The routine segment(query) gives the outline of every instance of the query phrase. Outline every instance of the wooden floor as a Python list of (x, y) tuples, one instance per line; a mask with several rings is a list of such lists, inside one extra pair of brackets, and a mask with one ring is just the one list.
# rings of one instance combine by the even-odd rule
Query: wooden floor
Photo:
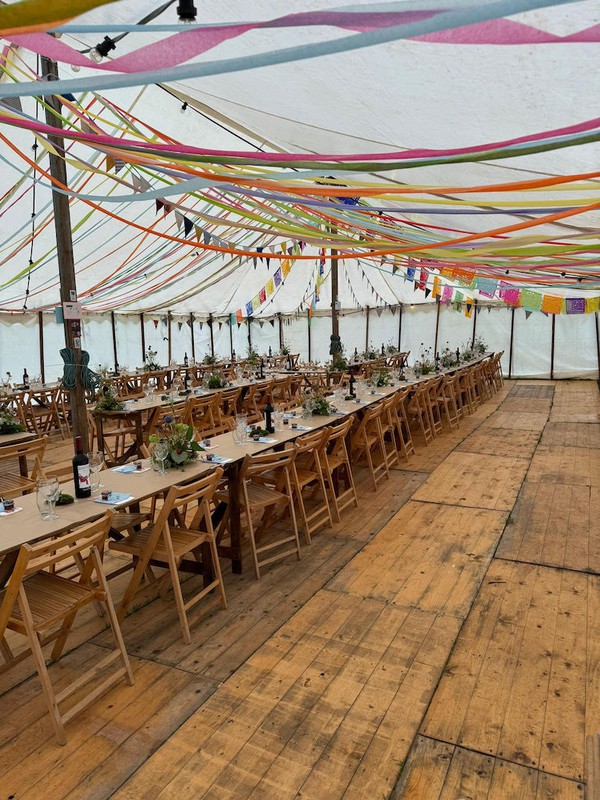
[[(361, 507), (346, 514), (340, 525), (317, 534), (301, 560), (278, 563), (258, 582), (250, 575), (226, 575), (229, 609), (203, 608), (196, 615), (192, 646), (182, 644), (172, 602), (159, 599), (137, 610), (124, 623), (125, 640), (134, 662), (136, 686), (120, 686), (67, 726), (68, 745), (57, 746), (28, 661), (0, 680), (0, 800), (207, 799), (399, 800), (582, 800), (585, 734), (600, 732), (600, 397), (596, 382), (520, 382), (510, 384), (455, 431), (446, 433), (396, 469), (375, 495), (362, 475)], [(104, 653), (110, 641), (93, 611), (79, 621), (66, 656), (50, 668), (54, 680), (62, 686)], [(63, 459), (65, 448), (57, 447), (52, 454)]]

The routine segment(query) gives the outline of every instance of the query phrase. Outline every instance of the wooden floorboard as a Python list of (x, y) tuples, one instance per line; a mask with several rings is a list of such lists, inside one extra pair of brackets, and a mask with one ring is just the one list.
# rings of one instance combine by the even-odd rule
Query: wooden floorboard
[(575, 484), (567, 484), (543, 481), (539, 482), (525, 482), (499, 543), (496, 555), (506, 559), (578, 570), (600, 573), (600, 540), (599, 534), (600, 506), (600, 487)]
[[(585, 736), (600, 732), (600, 596), (597, 461), (600, 398), (594, 382), (513, 381), (454, 430), (423, 446), (372, 493), (364, 470), (357, 470), (361, 507), (347, 511), (340, 525), (317, 533), (300, 562), (290, 559), (267, 569), (261, 581), (225, 570), (229, 610), (206, 603), (193, 617), (192, 646), (183, 645), (171, 598), (149, 602), (124, 621), (125, 640), (135, 663), (136, 686), (119, 685), (68, 726), (68, 746), (56, 746), (31, 668), (26, 661), (0, 682), (0, 798), (107, 800), (226, 798), (262, 800), (364, 800), (407, 797), (416, 800), (582, 800)], [(91, 608), (78, 619), (66, 656), (50, 670), (63, 686), (110, 645), (102, 622)], [(52, 463), (70, 458), (70, 443), (51, 443)], [(123, 591), (127, 575), (113, 582), (116, 597)]]

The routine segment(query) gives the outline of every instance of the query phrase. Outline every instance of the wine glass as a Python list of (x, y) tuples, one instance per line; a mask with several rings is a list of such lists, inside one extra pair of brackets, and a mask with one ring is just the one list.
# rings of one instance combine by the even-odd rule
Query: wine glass
[(54, 513), (54, 506), (60, 494), (60, 486), (57, 476), (45, 479), (39, 479), (37, 485), (36, 500), (42, 519), (47, 520), (51, 520), (58, 519), (58, 515)]
[(161, 440), (153, 445), (153, 459), (154, 465), (158, 466), (157, 473), (160, 475), (165, 475), (165, 462), (168, 456), (169, 450), (167, 440)]
[(101, 487), (99, 474), (104, 466), (104, 453), (101, 451), (97, 452), (88, 452), (88, 456), (90, 471), (90, 484), (92, 493), (98, 492)]

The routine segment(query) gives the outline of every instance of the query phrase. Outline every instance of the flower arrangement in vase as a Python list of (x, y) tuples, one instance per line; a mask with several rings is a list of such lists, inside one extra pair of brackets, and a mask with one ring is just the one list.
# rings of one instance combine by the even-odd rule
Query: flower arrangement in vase
[(190, 461), (195, 460), (200, 452), (204, 449), (198, 442), (194, 441), (194, 428), (184, 423), (170, 423), (170, 432), (168, 436), (162, 437), (157, 434), (151, 434), (149, 437), (150, 444), (166, 443), (167, 451), (166, 466), (171, 468), (176, 467), (181, 467)]

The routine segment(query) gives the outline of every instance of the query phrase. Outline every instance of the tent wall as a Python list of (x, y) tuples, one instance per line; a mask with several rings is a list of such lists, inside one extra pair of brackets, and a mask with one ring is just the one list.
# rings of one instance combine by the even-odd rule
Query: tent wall
[[(538, 313), (528, 315), (521, 309), (479, 306), (474, 320), (443, 305), (439, 307), (438, 350), (461, 348), (471, 342), (474, 330), (491, 351), (504, 351), (502, 364), (505, 375), (524, 378), (550, 378), (552, 368), (552, 318)], [(401, 327), (401, 350), (410, 350), (410, 364), (428, 347), (433, 353), (438, 307), (433, 303), (393, 309), (370, 310), (368, 316), (368, 344), (378, 351), (382, 344), (397, 346)], [(597, 335), (598, 315), (587, 314), (555, 317), (553, 378), (598, 378), (599, 351)], [(39, 315), (35, 312), (16, 315), (0, 315), (0, 376), (3, 380), (9, 371), (13, 381), (20, 381), (24, 368), (33, 377), (41, 375)], [(331, 319), (322, 312), (311, 318), (304, 312), (295, 316), (280, 318), (284, 344), (307, 361), (310, 353), (312, 360), (323, 362), (329, 359)], [(96, 314), (83, 319), (83, 343), (90, 356), (91, 369), (112, 368), (114, 360), (111, 314)], [(131, 369), (142, 364), (142, 329), (139, 315), (115, 315), (118, 363)], [(58, 351), (64, 346), (63, 326), (56, 323), (52, 314), (42, 314), (45, 381), (55, 381), (62, 373), (62, 360)], [(356, 347), (362, 354), (367, 343), (367, 312), (363, 311), (340, 313), (340, 335), (348, 357), (352, 356)], [(157, 361), (164, 365), (168, 364), (168, 316), (146, 314), (144, 318), (145, 345), (158, 352)], [(279, 320), (253, 319), (250, 324), (252, 346), (261, 353), (279, 352)], [(192, 330), (189, 316), (172, 316), (170, 325), (172, 358), (181, 363), (185, 353), (192, 357)], [(216, 357), (228, 357), (230, 353), (230, 329), (228, 320), (214, 320), (213, 325), (214, 348)], [(201, 361), (210, 350), (210, 325), (195, 318), (193, 325), (196, 360)], [(233, 323), (231, 337), (236, 355), (243, 358), (248, 353), (248, 319), (239, 324)], [(513, 319), (512, 360), (510, 365), (511, 325)]]

